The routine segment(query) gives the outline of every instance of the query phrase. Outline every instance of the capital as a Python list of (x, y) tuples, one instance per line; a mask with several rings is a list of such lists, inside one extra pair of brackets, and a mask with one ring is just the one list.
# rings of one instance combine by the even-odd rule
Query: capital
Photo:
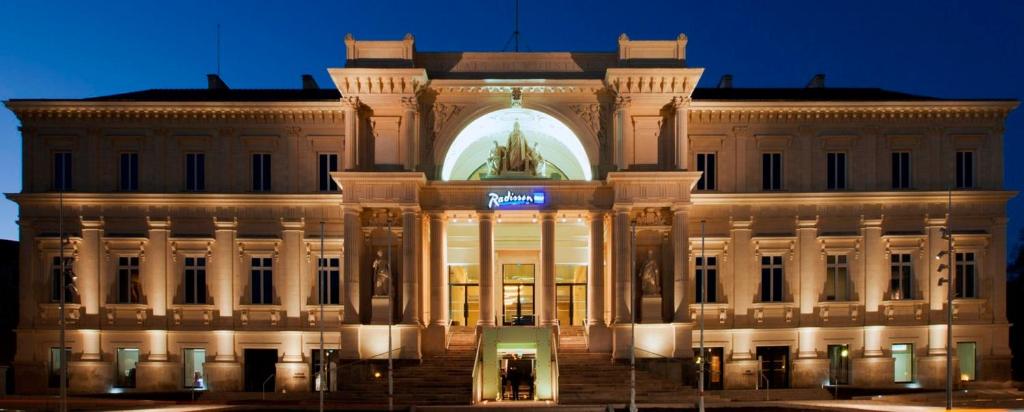
[(627, 96), (619, 95), (615, 97), (614, 106), (614, 110), (617, 111), (627, 109), (631, 104), (631, 97)]
[(419, 107), (419, 103), (417, 97), (401, 97), (401, 107), (407, 111), (418, 112)]
[(683, 110), (689, 107), (692, 102), (692, 98), (689, 96), (677, 96), (672, 99), (671, 104), (674, 109), (678, 111)]
[(360, 103), (359, 98), (354, 96), (348, 97), (341, 97), (341, 101), (343, 109), (354, 110), (358, 110)]

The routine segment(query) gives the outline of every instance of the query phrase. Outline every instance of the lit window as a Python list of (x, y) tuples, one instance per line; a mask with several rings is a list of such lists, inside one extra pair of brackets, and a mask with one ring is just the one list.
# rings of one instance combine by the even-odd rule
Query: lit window
[(340, 259), (336, 257), (330, 258), (318, 258), (319, 287), (319, 291), (320, 302), (333, 305), (340, 304)]
[(977, 346), (975, 342), (959, 342), (957, 345), (957, 356), (959, 361), (960, 379), (962, 381), (972, 381), (976, 380), (976, 360)]
[(717, 170), (716, 153), (696, 153), (696, 166), (698, 171), (703, 172), (701, 177), (697, 184), (697, 190), (716, 190), (717, 186), (717, 175), (716, 177)]
[(717, 300), (716, 296), (717, 276), (717, 257), (713, 256), (706, 257), (706, 266), (703, 258), (697, 256), (695, 263), (696, 271), (695, 275), (696, 279), (696, 297), (695, 302), (700, 303), (702, 300), (702, 293), (704, 282), (705, 278), (707, 287), (705, 294), (707, 298), (706, 303), (715, 303)]
[[(51, 347), (49, 353), (48, 384), (49, 388), (56, 388), (60, 386), (61, 366), (64, 360), (71, 358), (71, 350), (68, 346), (65, 350), (62, 357), (59, 347)], [(70, 377), (70, 372), (68, 376)]]
[(913, 299), (913, 272), (912, 255), (908, 253), (893, 253), (890, 258), (891, 264), (890, 289), (890, 299), (894, 300)]
[(258, 153), (252, 155), (252, 161), (251, 165), (252, 173), (252, 191), (259, 192), (271, 191), (271, 155), (267, 153)]
[(201, 153), (188, 153), (186, 156), (186, 191), (193, 192), (200, 192), (205, 190), (205, 154)]
[(319, 156), (319, 191), (324, 192), (331, 192), (338, 191), (337, 183), (331, 177), (330, 172), (338, 172), (338, 155), (333, 153), (321, 153)]
[(956, 188), (961, 189), (975, 188), (974, 167), (974, 157), (975, 153), (972, 151), (958, 151), (956, 154)]
[(139, 349), (135, 348), (118, 348), (116, 351), (116, 368), (115, 386), (123, 388), (132, 388), (136, 387), (136, 367), (139, 360)]
[(850, 376), (850, 356), (849, 345), (843, 344), (841, 345), (828, 345), (827, 349), (829, 357), (829, 381), (831, 385), (842, 385), (849, 384)]
[(782, 189), (782, 153), (762, 153), (762, 188), (766, 191), (776, 191)]
[(761, 302), (781, 302), (784, 300), (783, 293), (784, 289), (783, 284), (784, 279), (783, 256), (761, 256)]
[(840, 152), (829, 152), (827, 155), (827, 190), (843, 190), (847, 188), (847, 176), (846, 153)]
[(184, 372), (183, 375), (184, 380), (183, 385), (185, 388), (198, 389), (206, 389), (205, 383), (204, 364), (206, 361), (206, 356), (205, 349), (199, 349), (189, 348), (184, 350), (183, 359)]
[(311, 371), (314, 378), (311, 382), (313, 392), (321, 389), (325, 391), (333, 391), (337, 389), (331, 377), (337, 374), (337, 369), (336, 358), (337, 352), (333, 349), (325, 349), (326, 355), (326, 365), (321, 365), (321, 352), (318, 348), (311, 351)]
[(121, 153), (120, 157), (119, 176), (120, 174), (119, 189), (120, 191), (131, 192), (138, 190), (138, 153), (132, 152), (127, 152), (125, 153)]
[(892, 357), (894, 360), (894, 383), (910, 383), (914, 381), (914, 349), (913, 344), (893, 344), (891, 347)]
[(849, 272), (847, 255), (828, 255), (826, 261), (826, 273), (825, 296), (826, 300), (831, 301), (846, 301), (850, 300), (849, 291)]
[(892, 175), (892, 189), (911, 189), (911, 152), (893, 152), (891, 169)]
[(59, 191), (65, 191), (72, 190), (72, 154), (69, 152), (58, 152), (54, 154), (52, 184), (54, 190)]
[(251, 304), (273, 304), (273, 263), (272, 258), (266, 257), (253, 257), (251, 260)]
[(207, 292), (206, 275), (206, 258), (202, 257), (186, 257), (184, 270), (185, 290), (185, 304), (205, 304)]
[(127, 304), (136, 304), (141, 303), (142, 290), (139, 269), (139, 258), (136, 256), (123, 256), (118, 258), (118, 270), (117, 274), (118, 288), (118, 303)]
[(975, 253), (970, 252), (955, 254), (956, 274), (956, 286), (955, 293), (957, 298), (977, 298), (976, 277), (977, 272), (976, 267)]

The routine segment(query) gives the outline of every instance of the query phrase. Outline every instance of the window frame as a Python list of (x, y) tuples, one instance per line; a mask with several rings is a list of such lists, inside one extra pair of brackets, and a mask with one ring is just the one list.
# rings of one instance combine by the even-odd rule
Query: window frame
[[(141, 361), (141, 353), (138, 347), (118, 347), (115, 351), (115, 367), (114, 388), (137, 388), (137, 370), (139, 361)], [(121, 372), (123, 368), (122, 363), (122, 353), (133, 352), (135, 353), (135, 363), (131, 369), (136, 373), (126, 378), (122, 377)]]
[[(119, 154), (118, 192), (135, 192), (139, 191), (139, 184), (138, 180), (139, 176), (139, 153), (136, 151), (124, 151)], [(126, 171), (126, 157), (128, 163)]]
[[(785, 302), (786, 289), (785, 286), (785, 257), (781, 255), (761, 255), (761, 279), (760, 302), (767, 303), (772, 303)], [(768, 284), (765, 283), (767, 269), (767, 274)]]
[(73, 190), (73, 155), (71, 151), (66, 151), (62, 150), (53, 152), (51, 175), (52, 173), (51, 186), (54, 191), (62, 191), (64, 192)]
[(274, 284), (273, 280), (274, 268), (273, 258), (269, 256), (250, 256), (250, 304), (257, 305), (270, 305), (274, 304)]
[(205, 152), (189, 152), (185, 154), (185, 192), (205, 192)]
[[(957, 299), (974, 299), (979, 298), (978, 277), (978, 265), (977, 254), (973, 251), (964, 251), (960, 252), (954, 252), (955, 280), (956, 282), (954, 296)], [(969, 279), (972, 293), (968, 296), (963, 292), (967, 290), (967, 283)], [(965, 277), (964, 273), (970, 267), (970, 275)]]
[[(899, 384), (914, 384), (917, 380), (916, 371), (916, 360), (915, 345), (912, 343), (904, 343), (899, 342), (895, 343), (892, 343), (890, 347), (891, 356), (894, 360), (894, 383)], [(897, 365), (895, 357), (897, 353), (895, 349), (896, 345), (902, 345), (906, 347), (906, 350), (899, 352), (909, 354), (909, 368), (911, 376), (909, 380), (900, 380), (900, 378), (895, 376), (895, 369)]]
[[(207, 257), (200, 255), (190, 255), (183, 258), (182, 280), (184, 291), (182, 299), (184, 304), (191, 305), (203, 305), (207, 304), (208, 287), (207, 270)], [(191, 289), (189, 286), (190, 282), (192, 285)]]
[[(206, 348), (182, 348), (183, 388), (195, 390), (202, 390), (207, 388), (205, 369), (206, 355)], [(202, 379), (202, 386), (194, 386), (194, 372), (197, 370), (193, 367), (192, 374), (189, 374), (188, 365), (189, 353), (199, 351), (203, 353), (203, 362), (199, 363), (198, 368), (200, 372), (200, 379)]]
[[(705, 255), (707, 262), (707, 273), (703, 278), (707, 280), (707, 301), (703, 303), (718, 303), (717, 294), (717, 277), (718, 267), (717, 263), (718, 259), (718, 255)], [(694, 282), (695, 290), (695, 295), (694, 302), (700, 304), (702, 299), (701, 292), (701, 286), (703, 282), (702, 277), (704, 269), (703, 263), (704, 259), (699, 256), (695, 256), (694, 262), (695, 272), (695, 278)]]
[(955, 174), (955, 187), (958, 189), (972, 189), (976, 188), (977, 182), (977, 154), (975, 150), (957, 150), (955, 154), (955, 164), (954, 168)]
[(272, 191), (272, 154), (265, 152), (257, 152), (250, 155), (250, 187), (251, 191), (260, 193)]
[[(718, 190), (717, 185), (717, 152), (699, 152), (695, 154), (695, 167), (697, 171), (703, 172), (697, 183), (696, 190), (707, 191), (714, 191)], [(710, 168), (707, 161), (710, 160)]]
[[(847, 302), (852, 300), (851, 291), (851, 281), (850, 260), (848, 254), (844, 253), (830, 253), (826, 255), (825, 269), (826, 283), (824, 293), (825, 297), (825, 301), (834, 302)], [(845, 280), (840, 284), (840, 269), (845, 269)], [(841, 285), (844, 299), (839, 299), (839, 289)], [(832, 284), (832, 295), (829, 295), (829, 284)], [(831, 277), (831, 282), (829, 282), (829, 277)]]
[[(66, 362), (70, 361), (72, 353), (72, 348), (69, 346), (64, 349), (63, 359), (55, 359), (62, 357), (56, 355), (60, 354), (60, 347), (50, 347), (48, 353), (47, 384), (49, 388), (58, 388), (60, 385), (60, 370), (61, 366), (58, 362)], [(68, 382), (70, 379), (70, 369), (67, 377)]]
[[(66, 303), (72, 303), (74, 296), (64, 285), (64, 277), (60, 263), (60, 255), (54, 255), (50, 261), (50, 303), (58, 303), (60, 300), (59, 290), (63, 289)], [(74, 257), (70, 256), (64, 256), (64, 270), (70, 269), (73, 271)]]
[(849, 165), (847, 161), (847, 152), (839, 151), (831, 151), (826, 153), (826, 189), (830, 191), (840, 191), (848, 189)]
[[(342, 284), (341, 286), (341, 257), (337, 256), (324, 256), (317, 258), (317, 263), (316, 267), (317, 273), (317, 305), (322, 302), (326, 305), (339, 305), (341, 301)], [(323, 287), (326, 282), (328, 287)], [(325, 296), (329, 297), (325, 302)], [(337, 262), (337, 266), (334, 266), (335, 261)], [(325, 263), (329, 265), (325, 267)]]
[(770, 192), (775, 191), (782, 191), (784, 187), (784, 177), (783, 152), (762, 152), (762, 191)]
[[(849, 344), (829, 344), (827, 347), (829, 371), (828, 380), (831, 385), (849, 385), (851, 380), (851, 364), (852, 352)], [(847, 356), (842, 356), (842, 351), (846, 351)], [(836, 359), (833, 359), (833, 355), (836, 355)], [(834, 367), (838, 366), (838, 370)]]
[(912, 151), (906, 150), (897, 150), (892, 152), (891, 167), (891, 186), (893, 190), (909, 190), (913, 188), (913, 160)]
[[(118, 290), (117, 299), (118, 304), (142, 304), (142, 295), (141, 286), (139, 292), (138, 301), (131, 301), (132, 287), (132, 276), (137, 277), (141, 285), (141, 268), (140, 264), (141, 258), (137, 255), (122, 255), (117, 257), (118, 261), (116, 269)], [(123, 263), (122, 259), (127, 259), (127, 263)]]
[[(340, 189), (336, 182), (331, 178), (330, 173), (339, 171), (340, 163), (340, 155), (336, 152), (319, 152), (317, 155), (318, 189), (320, 192), (329, 193), (338, 192)], [(325, 171), (325, 158), (327, 162)]]
[[(914, 284), (915, 278), (914, 263), (914, 257), (912, 252), (891, 252), (890, 259), (889, 300), (913, 300), (916, 295)], [(894, 280), (896, 280), (900, 287), (898, 291), (900, 295), (896, 295), (897, 290), (893, 290)], [(893, 261), (898, 256), (905, 256), (909, 259), (906, 261)], [(902, 273), (904, 268), (908, 273)]]

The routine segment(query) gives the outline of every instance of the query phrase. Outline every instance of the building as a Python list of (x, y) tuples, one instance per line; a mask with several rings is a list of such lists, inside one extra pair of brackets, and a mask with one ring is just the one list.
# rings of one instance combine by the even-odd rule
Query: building
[[(701, 306), (711, 388), (816, 387), (829, 382), (867, 387), (944, 386), (947, 267), (936, 256), (947, 249), (944, 227), (951, 225), (956, 266), (954, 308), (957, 376), (966, 382), (1007, 380), (1010, 360), (1005, 289), (1006, 202), (1015, 194), (1003, 189), (1003, 123), (1017, 101), (930, 98), (871, 88), (829, 88), (820, 74), (802, 89), (737, 88), (727, 75), (715, 87), (697, 88), (703, 70), (687, 64), (685, 36), (665, 41), (637, 41), (621, 35), (616, 52), (490, 53), (416, 52), (412, 35), (397, 41), (364, 41), (346, 37), (346, 67), (329, 69), (335, 88), (320, 88), (310, 76), (295, 90), (235, 90), (211, 74), (207, 90), (150, 90), (78, 100), (11, 100), (6, 103), (22, 122), (24, 191), (7, 196), (20, 205), (21, 300), (15, 373), (18, 392), (45, 392), (55, 385), (59, 292), (59, 194), (62, 190), (69, 261), (79, 279), (69, 307), (71, 391), (178, 390), (199, 386), (214, 391), (258, 390), (269, 379), (277, 390), (310, 391), (320, 370), (319, 329), (325, 327), (331, 381), (337, 380), (341, 363), (394, 355), (407, 370), (447, 351), (459, 334), (480, 351), (468, 367), (475, 400), (499, 398), (500, 374), (516, 362), (535, 370), (536, 398), (558, 400), (568, 361), (558, 336), (580, 336), (587, 352), (628, 359), (633, 337), (642, 366), (686, 385), (694, 382)], [(708, 286), (705, 305), (699, 303), (703, 274)]]

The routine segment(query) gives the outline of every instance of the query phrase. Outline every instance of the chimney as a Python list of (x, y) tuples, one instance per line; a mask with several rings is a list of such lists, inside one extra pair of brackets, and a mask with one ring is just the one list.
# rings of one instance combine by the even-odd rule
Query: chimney
[(733, 82), (732, 84), (733, 76), (730, 74), (724, 74), (720, 79), (719, 84), (718, 82), (717, 88), (724, 89), (729, 89), (733, 88)]
[(316, 90), (320, 88), (313, 76), (309, 74), (304, 74), (301, 76), (302, 82), (302, 90)]
[(805, 88), (809, 89), (816, 88), (825, 88), (825, 74), (817, 74), (806, 84)]
[(222, 80), (218, 74), (207, 74), (208, 84), (208, 90), (228, 90), (229, 88), (227, 84)]

